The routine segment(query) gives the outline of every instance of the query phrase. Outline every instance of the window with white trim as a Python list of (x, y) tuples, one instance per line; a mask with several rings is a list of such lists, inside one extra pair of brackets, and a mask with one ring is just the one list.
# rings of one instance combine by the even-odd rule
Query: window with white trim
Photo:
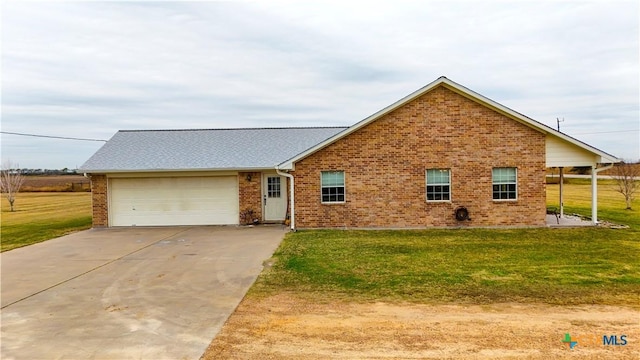
[(494, 200), (517, 200), (517, 169), (514, 167), (504, 167), (502, 168), (493, 168), (492, 172), (493, 196)]
[(345, 202), (345, 184), (344, 171), (321, 171), (321, 201), (324, 203), (336, 203)]
[(426, 172), (426, 190), (427, 202), (451, 201), (450, 169), (428, 169)]

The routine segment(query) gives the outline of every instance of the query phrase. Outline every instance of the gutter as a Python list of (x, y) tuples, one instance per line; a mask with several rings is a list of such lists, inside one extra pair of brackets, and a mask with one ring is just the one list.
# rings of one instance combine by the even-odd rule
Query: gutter
[(167, 173), (204, 172), (257, 172), (269, 170), (273, 170), (273, 167), (246, 167), (242, 168), (189, 168), (177, 169), (173, 168), (161, 169), (130, 169), (126, 170), (120, 169), (78, 169), (87, 174), (118, 174), (141, 173), (154, 173), (165, 172)]
[(290, 203), (290, 225), (291, 231), (296, 231), (295, 226), (295, 202), (294, 179), (293, 175), (292, 175), (287, 172), (283, 172), (280, 170), (277, 164), (275, 168), (277, 175), (284, 176), (290, 179), (290, 193), (289, 197)]

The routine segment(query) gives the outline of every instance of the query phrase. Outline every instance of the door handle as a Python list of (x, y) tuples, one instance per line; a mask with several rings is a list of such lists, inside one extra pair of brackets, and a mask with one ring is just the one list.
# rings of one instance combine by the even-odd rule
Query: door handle
[(267, 195), (264, 195), (264, 205), (266, 205), (267, 201)]

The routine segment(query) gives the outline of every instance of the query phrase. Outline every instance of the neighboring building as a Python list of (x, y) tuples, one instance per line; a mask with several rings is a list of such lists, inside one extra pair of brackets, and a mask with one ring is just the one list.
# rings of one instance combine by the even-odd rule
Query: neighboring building
[[(551, 167), (592, 166), (594, 177), (602, 166), (618, 162), (617, 158), (535, 121), (445, 78), (441, 78), (349, 128), (293, 128), (120, 131), (79, 169), (92, 179), (94, 226), (214, 225), (248, 223), (255, 219), (261, 222), (280, 222), (291, 216), (291, 228), (418, 228), (436, 226), (544, 226), (546, 222), (545, 168)], [(594, 195), (593, 211), (596, 216), (597, 203)]]

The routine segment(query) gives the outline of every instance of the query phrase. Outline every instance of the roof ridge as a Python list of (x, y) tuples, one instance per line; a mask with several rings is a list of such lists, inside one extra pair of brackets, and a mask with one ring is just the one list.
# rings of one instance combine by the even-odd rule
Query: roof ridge
[(243, 128), (204, 128), (182, 129), (138, 129), (118, 130), (118, 132), (164, 132), (197, 131), (219, 131), (242, 130), (273, 130), (296, 129), (345, 129), (350, 126), (321, 126), (303, 127), (299, 126), (297, 127), (257, 127), (253, 128), (249, 127)]

